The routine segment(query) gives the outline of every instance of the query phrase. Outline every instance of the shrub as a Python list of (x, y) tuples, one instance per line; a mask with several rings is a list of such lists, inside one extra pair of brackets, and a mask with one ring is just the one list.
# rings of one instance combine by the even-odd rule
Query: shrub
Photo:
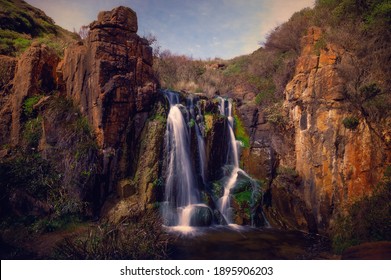
[(272, 104), (264, 109), (266, 116), (267, 121), (277, 128), (281, 129), (285, 129), (287, 125), (288, 121), (286, 116), (284, 115), (282, 107), (282, 102), (278, 102), (280, 103), (276, 103)]
[(92, 129), (89, 123), (88, 118), (83, 116), (79, 116), (76, 121), (75, 126), (77, 133), (82, 134), (89, 136), (92, 135)]
[(385, 178), (381, 184), (376, 188), (372, 196), (366, 196), (347, 207), (347, 214), (340, 214), (336, 219), (331, 232), (333, 244), (333, 248), (336, 253), (342, 253), (346, 248), (366, 242), (387, 240), (391, 240), (391, 226), (389, 217), (391, 212), (391, 182), (390, 177), (385, 176)]
[(317, 42), (315, 43), (314, 48), (315, 54), (318, 55), (320, 54), (320, 51), (326, 48), (327, 44), (326, 40), (324, 36), (321, 36)]
[(351, 130), (355, 130), (359, 124), (359, 120), (355, 117), (346, 117), (342, 122), (345, 127), (346, 128)]
[(38, 95), (36, 96), (30, 97), (25, 100), (23, 104), (23, 111), (25, 116), (29, 118), (32, 117), (33, 113), (34, 106), (38, 103), (42, 96)]
[(38, 145), (42, 135), (42, 117), (38, 116), (38, 117), (29, 120), (25, 123), (23, 133), (23, 137), (26, 142), (27, 142), (27, 146), (30, 148), (36, 148)]
[[(50, 163), (39, 156), (35, 154), (32, 156), (20, 156), (0, 163), (0, 174), (2, 179), (0, 183), (1, 187), (8, 192), (19, 190), (28, 194), (35, 198), (42, 200), (47, 200), (51, 196), (51, 192), (55, 190), (59, 181), (58, 173), (54, 171)], [(1, 198), (7, 199), (7, 196)]]
[(293, 177), (298, 177), (299, 175), (297, 171), (296, 170), (285, 166), (282, 166), (277, 169), (277, 174), (279, 175)]
[(160, 218), (155, 211), (150, 210), (143, 213), (136, 217), (127, 217), (117, 224), (108, 223), (100, 225), (84, 236), (72, 239), (68, 238), (57, 247), (56, 251), (57, 258), (62, 259), (113, 259), (117, 260), (122, 259), (132, 260), (139, 259), (163, 259), (167, 258), (167, 245), (168, 241), (164, 234)]

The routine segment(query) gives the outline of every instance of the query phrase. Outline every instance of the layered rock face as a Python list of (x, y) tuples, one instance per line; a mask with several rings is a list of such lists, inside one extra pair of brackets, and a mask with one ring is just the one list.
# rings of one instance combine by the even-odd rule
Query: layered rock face
[(64, 60), (59, 69), (62, 74), (63, 82), (66, 88), (67, 95), (77, 103), (83, 114), (87, 115), (97, 136), (99, 146), (107, 151), (118, 148), (120, 144), (124, 139), (124, 133), (130, 118), (139, 112), (150, 111), (156, 87), (152, 73), (152, 50), (147, 41), (139, 37), (136, 33), (138, 28), (136, 13), (129, 8), (119, 7), (111, 11), (99, 13), (98, 20), (90, 24), (90, 31), (85, 44), (75, 44), (66, 50)]
[[(110, 11), (100, 12), (97, 20), (90, 24), (90, 30), (84, 44), (76, 43), (66, 49), (63, 62), (59, 65), (58, 72), (63, 73), (59, 83), (65, 87), (66, 93), (79, 107), (83, 115), (87, 116), (97, 138), (97, 142), (103, 154), (101, 189), (104, 197), (115, 188), (118, 180), (128, 175), (129, 170), (119, 170), (122, 156), (127, 156), (126, 161), (138, 162), (137, 145), (127, 147), (127, 142), (136, 143), (147, 120), (148, 113), (152, 108), (156, 91), (156, 84), (152, 71), (152, 49), (146, 40), (139, 37), (136, 33), (138, 28), (136, 13), (129, 8), (119, 7)], [(124, 155), (123, 150), (133, 150), (133, 154)], [(127, 135), (129, 131), (135, 135)], [(137, 127), (133, 128), (135, 123), (136, 119)]]
[[(317, 50), (316, 44), (321, 37), (321, 30), (317, 28), (311, 28), (302, 41), (302, 53), (298, 60), (293, 80), (286, 85), (286, 100), (284, 105), (294, 126), (294, 143), (292, 143), (296, 158), (292, 161), (281, 162), (297, 170), (302, 179), (303, 195), (305, 202), (312, 211), (320, 229), (327, 229), (331, 218), (334, 213), (342, 209), (343, 205), (365, 195), (370, 195), (371, 191), (383, 176), (384, 168), (391, 163), (391, 152), (387, 144), (374, 133), (374, 127), (369, 125), (350, 105), (344, 96), (344, 82), (338, 71), (338, 64), (345, 59), (349, 59), (348, 55), (341, 49), (334, 45), (329, 44), (323, 49)], [(359, 119), (359, 123), (356, 129), (348, 129), (343, 124), (343, 120), (353, 115)]]
[(12, 121), (12, 102), (10, 98), (11, 95), (12, 83), (15, 73), (15, 68), (17, 63), (17, 59), (6, 56), (0, 56), (0, 110), (0, 145), (6, 144), (10, 142), (10, 133)]
[(21, 119), (23, 107), (23, 103), (26, 98), (39, 94), (49, 93), (56, 88), (56, 69), (59, 59), (53, 50), (49, 49), (46, 45), (33, 44), (27, 51), (23, 53), (19, 60), (3, 56), (1, 58), (3, 72), (0, 90), (1, 94), (1, 103), (3, 103), (0, 114), (1, 118), (1, 123), (4, 128), (1, 133), (0, 144), (5, 144), (10, 143), (14, 146), (18, 145), (20, 141)]

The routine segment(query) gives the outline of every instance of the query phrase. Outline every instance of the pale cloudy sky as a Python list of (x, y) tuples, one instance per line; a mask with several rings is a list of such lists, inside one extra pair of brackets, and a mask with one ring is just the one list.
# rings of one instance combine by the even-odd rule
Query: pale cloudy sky
[(138, 34), (142, 36), (146, 34), (151, 33), (155, 35), (163, 49), (168, 49), (177, 54), (183, 54), (202, 59), (218, 57), (228, 59), (239, 55), (251, 53), (259, 47), (259, 42), (263, 41), (268, 32), (278, 25), (288, 20), (293, 13), (307, 7), (312, 7), (315, 0), (182, 0), (48, 0), (25, 0), (30, 4), (43, 10), (46, 14), (54, 19), (57, 24), (71, 31), (89, 23), (95, 20), (99, 11), (108, 10), (121, 5), (131, 7), (138, 14), (139, 28)]

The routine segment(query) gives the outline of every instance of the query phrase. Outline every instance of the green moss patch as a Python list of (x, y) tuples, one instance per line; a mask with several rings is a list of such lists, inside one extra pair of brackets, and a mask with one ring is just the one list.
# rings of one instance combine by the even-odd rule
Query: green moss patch
[(242, 142), (243, 147), (247, 148), (250, 147), (250, 139), (241, 120), (240, 119), (237, 115), (234, 116), (235, 124), (235, 133), (236, 139)]

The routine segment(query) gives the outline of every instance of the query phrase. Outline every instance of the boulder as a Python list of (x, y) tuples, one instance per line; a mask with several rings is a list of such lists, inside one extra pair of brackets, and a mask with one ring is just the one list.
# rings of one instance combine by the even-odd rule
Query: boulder
[(204, 205), (196, 205), (192, 207), (191, 213), (190, 226), (201, 227), (206, 227), (211, 225), (213, 220), (213, 215), (212, 211), (208, 206)]

